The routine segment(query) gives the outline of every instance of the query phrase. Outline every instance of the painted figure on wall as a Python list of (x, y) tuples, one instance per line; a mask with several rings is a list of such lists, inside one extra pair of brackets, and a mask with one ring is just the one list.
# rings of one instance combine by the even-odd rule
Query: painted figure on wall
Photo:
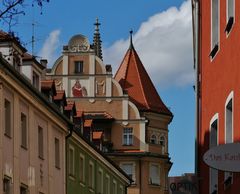
[(80, 80), (76, 80), (76, 81), (72, 88), (72, 93), (73, 97), (82, 97), (87, 96), (87, 91), (85, 87), (84, 86), (82, 87), (79, 81)]

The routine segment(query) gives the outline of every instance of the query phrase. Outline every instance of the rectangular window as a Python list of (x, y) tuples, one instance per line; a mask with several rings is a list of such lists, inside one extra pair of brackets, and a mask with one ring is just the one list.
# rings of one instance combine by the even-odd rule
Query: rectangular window
[(121, 163), (120, 166), (123, 171), (134, 181), (133, 184), (134, 184), (136, 180), (135, 179), (135, 164), (133, 163)]
[(79, 174), (80, 176), (80, 180), (81, 182), (85, 182), (85, 159), (84, 155), (80, 154), (79, 167), (79, 172), (80, 170)]
[(133, 145), (133, 128), (124, 128), (123, 131), (123, 145)]
[(70, 146), (69, 149), (69, 175), (74, 176), (75, 168), (75, 162), (74, 164), (75, 160), (74, 162), (75, 157), (74, 159), (75, 152), (74, 154), (74, 148)]
[(149, 183), (153, 185), (160, 185), (160, 165), (158, 164), (150, 164), (150, 172), (149, 177), (150, 175), (149, 179)]
[(98, 194), (103, 194), (103, 173), (102, 169), (99, 169), (98, 172), (98, 180), (97, 178), (98, 182)]
[(94, 165), (90, 160), (89, 167), (89, 187), (93, 189), (94, 187)]
[(9, 102), (6, 98), (5, 100), (4, 106), (5, 112), (5, 117), (4, 122), (5, 120), (5, 124), (4, 128), (5, 126), (5, 131), (4, 131), (6, 136), (11, 137), (11, 126), (12, 128), (11, 123), (12, 117), (11, 119), (12, 114), (11, 105), (10, 100)]
[(36, 74), (33, 70), (32, 82), (33, 86), (38, 89), (39, 89), (39, 78), (38, 74)]
[(11, 180), (7, 178), (4, 178), (3, 181), (3, 194), (10, 194), (11, 192)]
[(75, 73), (83, 73), (83, 61), (75, 61)]
[(122, 185), (121, 184), (119, 188), (120, 190), (120, 194), (124, 194), (124, 190)]
[(44, 142), (43, 137), (43, 128), (39, 126), (38, 127), (38, 153), (40, 158), (43, 159), (44, 157), (44, 143), (43, 140)]
[(219, 0), (211, 0), (212, 7), (211, 18), (211, 51), (210, 55), (212, 59), (216, 54), (219, 48)]
[(113, 188), (113, 194), (117, 194), (117, 183), (114, 179), (113, 181), (113, 185), (112, 190)]
[(55, 138), (55, 166), (56, 168), (60, 168), (60, 146), (59, 139), (57, 138)]
[[(218, 145), (218, 119), (215, 119), (210, 125), (210, 148)], [(217, 192), (218, 188), (218, 170), (211, 168), (209, 170), (210, 175), (209, 173), (210, 179), (209, 177), (210, 181), (210, 194), (215, 193)]]
[(23, 148), (27, 148), (27, 116), (23, 113), (21, 113), (21, 145)]
[(23, 185), (21, 185), (20, 188), (20, 194), (27, 194), (28, 189), (27, 186)]
[(106, 194), (110, 194), (110, 179), (109, 175), (106, 175), (105, 181), (104, 185), (105, 183), (105, 192)]
[(227, 0), (227, 24), (225, 30), (225, 32), (229, 33), (231, 31), (234, 21), (234, 13), (235, 15), (234, 11), (235, 12), (234, 8), (235, 0)]

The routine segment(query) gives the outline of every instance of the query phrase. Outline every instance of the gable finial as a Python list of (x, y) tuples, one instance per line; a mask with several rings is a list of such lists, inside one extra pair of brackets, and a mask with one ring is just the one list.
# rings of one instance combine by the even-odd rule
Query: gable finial
[(133, 48), (133, 44), (132, 39), (133, 30), (132, 29), (129, 31), (130, 35), (130, 47), (128, 48), (132, 49)]
[(98, 18), (96, 18), (96, 22), (94, 23), (95, 27), (94, 37), (94, 41), (93, 45), (94, 45), (95, 54), (101, 59), (102, 59), (102, 54), (101, 41), (102, 43), (100, 36), (99, 27), (101, 24), (99, 22)]

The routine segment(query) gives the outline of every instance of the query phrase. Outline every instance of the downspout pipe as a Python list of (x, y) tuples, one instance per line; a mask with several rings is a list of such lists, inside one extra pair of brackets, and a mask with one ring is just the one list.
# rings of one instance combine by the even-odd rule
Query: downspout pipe
[(67, 188), (68, 184), (68, 150), (67, 152), (68, 146), (68, 142), (67, 144), (68, 139), (72, 136), (73, 129), (73, 125), (71, 125), (70, 127), (69, 125), (69, 130), (67, 136), (65, 136), (65, 153), (66, 155), (65, 160), (66, 158), (65, 165), (65, 178), (66, 192), (64, 193), (68, 193), (68, 186)]

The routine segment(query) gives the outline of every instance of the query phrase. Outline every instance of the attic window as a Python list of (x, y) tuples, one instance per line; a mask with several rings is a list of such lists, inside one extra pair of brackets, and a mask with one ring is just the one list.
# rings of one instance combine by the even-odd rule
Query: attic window
[(38, 89), (39, 89), (39, 77), (33, 70), (32, 82), (33, 86)]
[(75, 73), (83, 73), (83, 61), (75, 61)]

